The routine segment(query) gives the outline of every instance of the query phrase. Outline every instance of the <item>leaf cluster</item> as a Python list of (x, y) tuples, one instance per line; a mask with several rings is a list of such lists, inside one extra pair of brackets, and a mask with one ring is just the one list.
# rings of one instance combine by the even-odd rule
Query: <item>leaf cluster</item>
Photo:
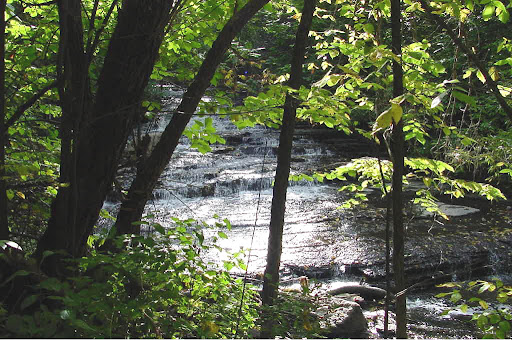
[[(512, 315), (512, 311), (508, 302), (512, 297), (512, 287), (504, 285), (502, 281), (495, 278), (493, 282), (482, 280), (473, 281), (464, 284), (452, 282), (440, 285), (437, 287), (454, 288), (452, 291), (438, 294), (435, 297), (444, 298), (448, 298), (453, 303), (460, 304), (456, 307), (465, 313), (472, 312), (472, 320), (482, 332), (484, 339), (491, 339), (495, 338), (502, 339), (509, 338), (511, 334)], [(443, 314), (448, 314), (451, 309), (443, 311)]]
[[(19, 303), (15, 313), (4, 311), (0, 318), (2, 326), (2, 336), (13, 337), (48, 337), (125, 338), (129, 337), (144, 338), (216, 338), (233, 337), (238, 328), (238, 336), (246, 337), (249, 331), (254, 325), (256, 314), (254, 294), (250, 287), (246, 290), (243, 303), (241, 303), (243, 285), (241, 281), (233, 279), (226, 270), (222, 270), (202, 258), (202, 252), (217, 246), (206, 243), (201, 226), (192, 220), (182, 221), (175, 218), (172, 227), (167, 229), (158, 224), (151, 225), (158, 232), (154, 237), (124, 236), (115, 240), (118, 248), (115, 252), (107, 254), (93, 250), (91, 254), (70, 265), (78, 265), (79, 269), (75, 276), (62, 279), (52, 277), (41, 281), (32, 288), (33, 294), (24, 297)], [(225, 261), (225, 268), (238, 267), (239, 259)], [(11, 278), (2, 283), (3, 289), (9, 286)], [(221, 230), (218, 237), (227, 237)], [(19, 271), (14, 276), (27, 274)], [(49, 253), (46, 258), (56, 255)]]

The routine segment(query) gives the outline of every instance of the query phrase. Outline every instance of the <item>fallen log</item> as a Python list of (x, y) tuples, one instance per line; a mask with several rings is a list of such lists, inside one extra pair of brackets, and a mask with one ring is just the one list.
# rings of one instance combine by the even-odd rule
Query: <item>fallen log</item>
[(346, 285), (332, 289), (327, 291), (327, 294), (332, 295), (337, 295), (347, 293), (352, 294), (356, 294), (367, 300), (377, 300), (384, 299), (386, 295), (386, 290), (381, 288), (363, 285), (356, 284), (354, 285)]

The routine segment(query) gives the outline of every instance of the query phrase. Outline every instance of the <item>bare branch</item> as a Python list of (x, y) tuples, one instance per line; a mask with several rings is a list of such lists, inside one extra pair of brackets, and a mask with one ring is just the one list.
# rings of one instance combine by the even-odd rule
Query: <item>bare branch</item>
[(89, 51), (90, 48), (92, 43), (92, 39), (94, 26), (94, 22), (96, 18), (97, 11), (99, 4), (99, 0), (95, 0), (93, 7), (93, 8), (90, 19), (88, 33), (87, 45), (87, 49), (85, 50)]
[(9, 118), (5, 124), (5, 131), (16, 122), (24, 113), (27, 110), (48, 91), (53, 88), (57, 86), (58, 82), (57, 79), (37, 92), (30, 98), (24, 103), (17, 108), (13, 115)]
[(113, 1), (101, 25), (96, 32), (94, 39), (91, 45), (87, 47), (87, 49), (86, 54), (88, 58), (88, 62), (90, 63), (92, 59), (93, 51), (95, 50), (99, 43), (101, 34), (103, 33), (112, 14), (118, 2), (118, 0), (113, 0)]
[(52, 0), (47, 2), (41, 3), (31, 3), (21, 0), (19, 1), (24, 5), (29, 6), (33, 6), (40, 7), (52, 5), (57, 3), (57, 1), (56, 0)]

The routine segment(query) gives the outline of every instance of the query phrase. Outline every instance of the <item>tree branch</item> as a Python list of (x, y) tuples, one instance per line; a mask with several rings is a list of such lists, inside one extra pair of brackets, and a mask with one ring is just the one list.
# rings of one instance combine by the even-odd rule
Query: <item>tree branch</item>
[(58, 82), (59, 81), (55, 80), (37, 92), (30, 98), (26, 102), (19, 106), (13, 114), (7, 121), (5, 124), (5, 131), (16, 122), (24, 113), (28, 109), (48, 91), (53, 88), (57, 86)]
[(463, 42), (440, 16), (434, 14), (431, 7), (427, 3), (425, 0), (418, 0), (429, 17), (433, 21), (446, 31), (449, 36), (458, 48), (459, 47), (466, 54), (468, 58), (478, 69), (484, 77), (487, 85), (496, 98), (499, 104), (512, 121), (512, 109), (500, 92), (495, 81), (493, 79), (484, 65), (473, 51)]
[(118, 0), (114, 0), (111, 5), (101, 25), (96, 32), (94, 39), (90, 44), (88, 43), (87, 49), (86, 53), (88, 58), (88, 62), (90, 63), (92, 59), (93, 51), (95, 50), (99, 43), (100, 37), (103, 32), (104, 31), (117, 3), (118, 3)]

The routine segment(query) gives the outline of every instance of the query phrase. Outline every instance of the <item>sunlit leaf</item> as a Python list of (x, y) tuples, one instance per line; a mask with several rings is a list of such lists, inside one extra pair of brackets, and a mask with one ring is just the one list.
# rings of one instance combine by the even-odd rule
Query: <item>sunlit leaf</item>
[(500, 85), (498, 85), (498, 87), (500, 94), (504, 97), (505, 97), (509, 96), (512, 92), (512, 87), (508, 87)]
[(494, 4), (487, 4), (484, 9), (482, 13), (482, 18), (487, 21), (488, 20), (492, 17), (495, 11), (495, 7)]
[(10, 247), (16, 249), (20, 251), (22, 251), (21, 245), (20, 247), (16, 242), (12, 241), (4, 240), (0, 240), (0, 248), (4, 249), (4, 250), (8, 247)]
[(435, 98), (433, 99), (431, 104), (431, 108), (435, 108), (436, 107), (441, 103), (443, 98), (448, 94), (448, 91), (444, 91), (446, 92), (443, 92)]
[(480, 306), (484, 309), (488, 309), (489, 307), (489, 305), (484, 300), (480, 300), (479, 302)]
[(478, 70), (477, 73), (477, 78), (483, 83), (487, 82), (486, 81), (485, 77), (484, 76), (480, 70)]
[(492, 80), (496, 81), (499, 80), (499, 75), (498, 71), (495, 67), (491, 67), (489, 70), (489, 74), (490, 74)]

